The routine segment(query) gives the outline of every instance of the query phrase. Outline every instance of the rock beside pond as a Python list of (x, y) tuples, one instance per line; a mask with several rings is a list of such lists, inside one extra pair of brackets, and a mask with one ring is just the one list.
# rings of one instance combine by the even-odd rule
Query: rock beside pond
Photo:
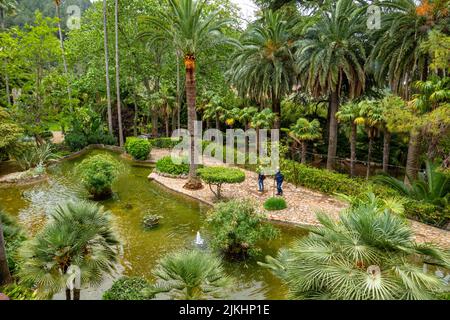
[(148, 229), (153, 228), (159, 225), (160, 220), (162, 217), (157, 215), (149, 214), (143, 217), (143, 226)]

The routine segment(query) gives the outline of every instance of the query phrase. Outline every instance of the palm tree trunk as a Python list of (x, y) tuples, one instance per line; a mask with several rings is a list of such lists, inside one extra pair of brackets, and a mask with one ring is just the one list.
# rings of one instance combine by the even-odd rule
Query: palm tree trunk
[(420, 138), (419, 133), (413, 130), (410, 134), (407, 157), (406, 169), (405, 170), (406, 175), (404, 180), (405, 184), (410, 184), (412, 181), (409, 180), (409, 178), (416, 179), (418, 170), (419, 143)]
[(337, 143), (338, 125), (336, 117), (336, 112), (337, 114), (339, 103), (339, 98), (337, 90), (332, 92), (330, 96), (329, 111), (330, 122), (329, 129), (329, 141), (328, 145), (327, 166), (327, 170), (333, 170), (335, 167), (335, 161), (337, 150)]
[(80, 300), (80, 295), (81, 291), (80, 289), (76, 289), (75, 287), (74, 292), (73, 300)]
[(178, 49), (176, 53), (177, 65), (177, 128), (180, 129), (181, 127), (181, 102), (180, 83), (180, 55)]
[(135, 137), (137, 137), (138, 113), (138, 108), (136, 98), (136, 94), (134, 91), (134, 100), (133, 98), (134, 105), (134, 110), (133, 127), (133, 132)]
[(391, 133), (386, 129), (384, 130), (383, 149), (383, 172), (388, 173), (389, 160), (390, 154), (390, 149)]
[[(60, 9), (60, 3), (59, 1), (55, 1), (56, 10), (56, 14), (58, 19), (58, 24), (57, 22), (58, 27), (58, 31), (59, 35), (60, 45), (62, 56), (64, 71), (67, 78), (68, 76), (68, 70), (66, 58), (65, 53), (64, 42), (62, 34), (61, 22)], [(69, 79), (68, 89), (67, 87), (68, 92), (69, 100), (71, 99), (71, 94), (70, 81)]]
[(188, 180), (184, 187), (188, 189), (199, 189), (203, 186), (200, 181), (197, 177), (197, 165), (195, 162), (195, 131), (194, 125), (197, 117), (196, 112), (196, 91), (195, 68), (195, 57), (190, 55), (186, 55), (185, 59), (186, 75), (186, 94), (188, 110), (188, 129), (190, 136), (190, 164)]
[(65, 290), (66, 300), (72, 300), (71, 293), (70, 287), (69, 289), (67, 286)]
[(355, 176), (355, 172), (356, 152), (356, 145), (357, 131), (357, 127), (355, 123), (353, 122), (352, 121), (351, 128), (350, 147), (351, 148), (350, 167), (350, 174), (353, 178)]
[[(6, 95), (7, 101), (6, 99), (7, 105), (11, 104), (10, 84), (9, 84), (8, 65), (6, 58), (4, 61), (4, 67), (5, 77), (4, 75), (5, 83)], [(0, 9), (0, 16), (1, 24), (0, 22), (1, 30), (4, 31), (5, 29), (5, 22), (4, 13), (3, 9)]]
[(111, 95), (111, 90), (109, 74), (109, 53), (108, 44), (107, 21), (107, 5), (106, 0), (103, 0), (103, 18), (104, 36), (104, 40), (105, 62), (105, 71), (106, 83), (107, 105), (108, 127), (109, 132), (112, 136), (113, 132), (112, 116)]
[(0, 286), (8, 284), (12, 282), (12, 278), (9, 270), (6, 253), (5, 243), (3, 233), (3, 228), (2, 223), (0, 218)]
[(302, 151), (301, 158), (301, 163), (304, 164), (306, 163), (306, 156), (307, 146), (306, 141), (302, 141), (301, 144)]
[(368, 150), (367, 163), (366, 179), (368, 180), (370, 176), (370, 171), (371, 165), (370, 167), (371, 160), (372, 148), (373, 142), (373, 138), (370, 137), (369, 140)]
[(165, 116), (165, 125), (166, 137), (170, 137), (169, 122), (170, 118), (169, 120), (169, 112), (167, 112)]
[(277, 98), (274, 92), (272, 92), (272, 110), (275, 115), (274, 125), (274, 129), (280, 129), (280, 125), (281, 119), (280, 120), (281, 107), (281, 103), (278, 97)]
[(216, 125), (216, 129), (220, 131), (220, 121), (219, 116), (216, 112), (215, 121)]
[(120, 74), (119, 65), (120, 67), (119, 58), (119, 42), (118, 35), (119, 37), (118, 26), (118, 0), (115, 0), (115, 49), (116, 71), (116, 88), (118, 121), (119, 133), (118, 131), (119, 137), (119, 147), (123, 147), (124, 143), (122, 123), (121, 107), (120, 88)]

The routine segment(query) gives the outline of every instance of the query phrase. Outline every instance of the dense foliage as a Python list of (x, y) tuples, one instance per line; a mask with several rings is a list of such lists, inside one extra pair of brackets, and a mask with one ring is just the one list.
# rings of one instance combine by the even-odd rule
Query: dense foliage
[(96, 199), (100, 199), (111, 196), (112, 190), (112, 184), (118, 176), (120, 167), (119, 162), (109, 155), (94, 155), (84, 160), (79, 164), (77, 165), (76, 170), (80, 177), (82, 182), (89, 193)]
[(217, 204), (208, 214), (208, 224), (211, 226), (213, 237), (211, 244), (213, 247), (222, 251), (230, 257), (240, 259), (257, 254), (259, 250), (258, 243), (261, 240), (270, 240), (276, 238), (278, 234), (277, 230), (269, 224), (265, 223), (265, 216), (257, 212), (255, 205), (249, 201), (235, 200), (230, 201)]
[(268, 198), (264, 203), (264, 207), (265, 209), (270, 211), (283, 210), (283, 209), (287, 208), (287, 206), (286, 202), (283, 198), (277, 197), (271, 197), (273, 198)]
[(149, 287), (149, 283), (145, 278), (139, 277), (122, 277), (114, 282), (111, 288), (104, 292), (102, 296), (103, 300), (146, 300), (143, 290)]
[[(242, 183), (245, 179), (245, 174), (243, 171), (236, 168), (222, 167), (206, 167), (198, 169), (198, 174), (203, 181), (208, 184), (212, 192), (213, 192), (217, 199), (221, 199), (221, 190), (223, 184), (233, 184)], [(216, 190), (213, 190), (212, 186), (216, 186)]]
[(0, 210), (0, 223), (2, 223), (3, 233), (4, 238), (6, 247), (6, 251), (8, 266), (11, 273), (14, 274), (16, 273), (19, 267), (19, 263), (17, 255), (19, 249), (26, 237), (24, 232), (16, 220), (9, 215), (4, 212)]
[(139, 138), (133, 137), (127, 137), (126, 142), (124, 146), (127, 153), (131, 155), (134, 159), (139, 160), (146, 160), (149, 156), (151, 149), (151, 143), (146, 139)]
[(189, 171), (189, 166), (183, 158), (176, 159), (174, 163), (171, 156), (166, 156), (157, 161), (155, 167), (157, 172), (158, 172), (175, 176), (183, 175), (187, 175)]

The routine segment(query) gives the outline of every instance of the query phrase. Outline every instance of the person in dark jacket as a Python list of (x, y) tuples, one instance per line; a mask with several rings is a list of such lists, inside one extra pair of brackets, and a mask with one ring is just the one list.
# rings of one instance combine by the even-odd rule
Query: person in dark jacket
[(282, 196), (283, 194), (282, 186), (284, 179), (284, 177), (279, 168), (277, 168), (277, 171), (275, 175), (275, 178), (277, 190), (277, 194), (278, 196)]
[(259, 167), (258, 174), (258, 190), (259, 192), (263, 192), (264, 190), (264, 182), (265, 178), (266, 178), (262, 169), (260, 168)]

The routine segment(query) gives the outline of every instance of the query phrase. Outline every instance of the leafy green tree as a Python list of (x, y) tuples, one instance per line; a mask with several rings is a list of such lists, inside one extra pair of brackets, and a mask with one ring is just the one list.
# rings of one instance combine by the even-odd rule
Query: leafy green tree
[(232, 62), (229, 73), (231, 81), (237, 88), (243, 96), (249, 96), (256, 99), (260, 102), (266, 99), (271, 99), (272, 109), (275, 115), (274, 128), (279, 129), (280, 123), (281, 100), (287, 94), (291, 92), (292, 88), (296, 83), (294, 68), (293, 43), (293, 38), (290, 32), (293, 21), (288, 21), (284, 20), (281, 14), (267, 10), (264, 14), (261, 20), (254, 23), (249, 28), (242, 36), (241, 45), (232, 57)]
[(268, 256), (266, 265), (288, 285), (290, 297), (296, 299), (366, 300), (433, 299), (443, 288), (442, 280), (431, 274), (424, 273), (419, 263), (432, 262), (444, 267), (449, 265), (449, 254), (427, 244), (415, 244), (412, 231), (404, 219), (394, 214), (387, 208), (371, 202), (367, 202), (351, 208), (340, 215), (340, 220), (336, 221), (324, 214), (317, 214), (321, 226), (309, 228), (311, 233), (306, 237), (296, 241), (291, 248), (280, 250), (277, 260)]
[(16, 146), (18, 139), (23, 135), (23, 129), (12, 120), (9, 112), (5, 109), (0, 107), (0, 150), (10, 153)]
[(290, 128), (289, 135), (295, 140), (299, 142), (302, 148), (302, 152), (301, 161), (302, 163), (306, 163), (307, 142), (319, 139), (322, 137), (320, 123), (317, 119), (310, 121), (304, 118), (299, 118), (295, 124)]
[(267, 129), (271, 127), (275, 118), (275, 114), (273, 113), (271, 109), (267, 108), (263, 110), (254, 114), (251, 121), (250, 126), (256, 130), (256, 134), (257, 154), (259, 154), (260, 146), (260, 139), (259, 135), (260, 133), (260, 129)]
[(214, 297), (216, 298), (224, 295), (224, 291), (231, 283), (230, 279), (225, 273), (220, 258), (214, 256), (208, 253), (197, 250), (183, 250), (168, 254), (159, 261), (153, 273), (156, 279), (156, 284), (151, 288), (145, 290), (148, 297), (153, 297), (159, 293), (168, 293), (173, 299), (198, 300)]
[[(22, 266), (19, 272), (19, 276), (22, 283), (28, 283), (36, 287), (39, 298), (49, 298), (64, 289), (66, 290), (66, 299), (71, 301), (71, 291), (67, 284), (70, 279), (69, 269), (75, 266), (79, 267), (81, 274), (81, 285), (99, 285), (105, 274), (111, 274), (115, 269), (115, 263), (117, 263), (117, 248), (118, 242), (112, 228), (110, 220), (110, 213), (95, 204), (86, 202), (68, 202), (57, 207), (51, 215), (51, 221), (32, 239), (25, 242), (19, 253), (22, 260)], [(74, 287), (73, 300), (80, 300), (80, 288)]]
[[(242, 183), (245, 179), (245, 173), (238, 168), (220, 167), (207, 167), (198, 169), (198, 174), (203, 181), (208, 184), (210, 189), (218, 200), (222, 198), (221, 190), (223, 184), (231, 184)], [(216, 186), (216, 191), (213, 190), (212, 186)]]
[(338, 127), (336, 119), (336, 114), (338, 110), (341, 96), (344, 90), (351, 99), (358, 96), (365, 90), (366, 78), (364, 67), (366, 58), (365, 40), (366, 30), (366, 19), (362, 13), (364, 8), (357, 5), (351, 0), (340, 0), (329, 9), (322, 13), (320, 20), (307, 30), (303, 38), (297, 41), (296, 62), (301, 83), (313, 97), (329, 96), (329, 127), (327, 169), (332, 170), (334, 167), (337, 149), (337, 139)]
[(182, 53), (186, 72), (185, 79), (186, 96), (188, 108), (188, 129), (191, 137), (190, 154), (190, 169), (188, 181), (184, 187), (191, 189), (197, 189), (201, 187), (201, 183), (198, 179), (196, 174), (197, 166), (195, 162), (195, 142), (194, 123), (196, 119), (196, 60), (199, 54), (207, 48), (217, 46), (224, 42), (227, 42), (226, 38), (222, 36), (220, 31), (229, 21), (218, 18), (218, 12), (209, 13), (205, 12), (206, 1), (202, 0), (168, 0), (168, 9), (159, 11), (156, 16), (148, 17), (146, 20), (153, 29), (153, 32), (159, 31), (151, 37), (153, 41), (158, 41), (170, 39), (178, 51)]
[(278, 236), (278, 231), (269, 224), (264, 222), (265, 217), (257, 211), (255, 205), (248, 200), (233, 200), (217, 204), (209, 214), (207, 220), (212, 229), (211, 229), (214, 236), (211, 241), (211, 245), (215, 248), (220, 250), (226, 254), (231, 258), (244, 259), (259, 252), (258, 244), (262, 240), (272, 240)]
[(336, 114), (337, 119), (339, 122), (348, 123), (351, 129), (350, 136), (350, 174), (352, 177), (355, 176), (356, 149), (357, 131), (357, 123), (355, 120), (359, 117), (360, 111), (360, 106), (356, 103), (349, 103), (342, 105), (340, 109)]

